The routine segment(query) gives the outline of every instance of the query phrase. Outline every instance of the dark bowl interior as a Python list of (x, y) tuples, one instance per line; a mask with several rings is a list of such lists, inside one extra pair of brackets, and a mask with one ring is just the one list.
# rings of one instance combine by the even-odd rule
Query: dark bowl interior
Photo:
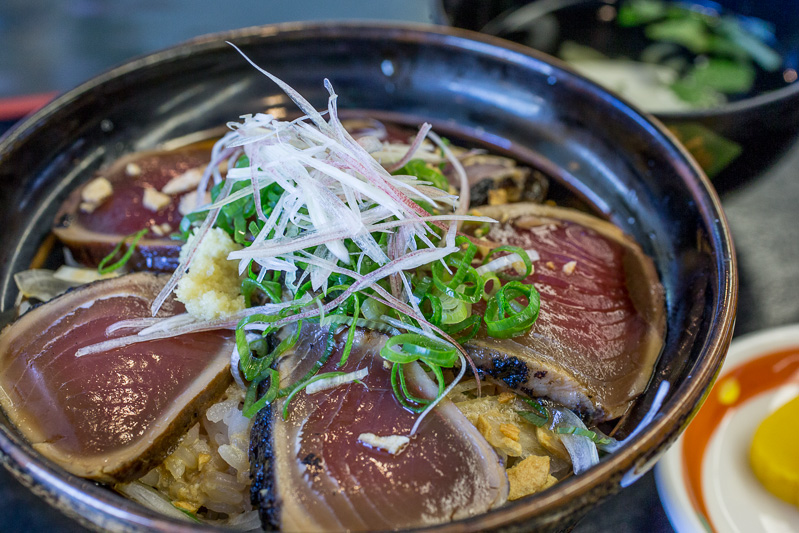
[[(593, 84), (525, 48), (464, 31), (433, 27), (323, 24), (255, 28), (207, 37), (128, 63), (60, 97), (0, 139), (0, 223), (6, 232), (0, 251), (0, 302), (4, 310), (13, 306), (16, 294), (12, 273), (27, 267), (40, 241), (47, 235), (52, 217), (67, 192), (120, 154), (154, 147), (167, 140), (221, 125), (244, 114), (269, 108), (295, 110), (283, 93), (225, 44), (226, 39), (239, 45), (253, 60), (291, 84), (318, 107), (327, 101), (322, 77), (331, 79), (343, 108), (360, 109), (412, 123), (428, 119), (439, 131), (511, 154), (543, 171), (637, 239), (655, 262), (666, 291), (669, 321), (665, 347), (651, 384), (622, 423), (620, 435), (629, 434), (647, 410), (662, 380), (671, 385), (661, 414), (623, 450), (608, 457), (585, 475), (574, 477), (537, 496), (516, 501), (489, 514), (436, 528), (443, 531), (472, 531), (503, 527), (509, 530), (561, 529), (574, 523), (588, 508), (646, 472), (685, 426), (701, 402), (722, 361), (732, 333), (737, 281), (729, 233), (718, 199), (703, 174), (662, 128)], [(146, 510), (93, 483), (64, 473), (36, 454), (2, 418), (0, 422), (0, 448), (6, 467), (51, 503), (96, 528), (174, 530), (191, 529)]]
[[(689, 149), (711, 177), (715, 186), (721, 191), (732, 189), (765, 170), (794, 143), (799, 133), (799, 81), (768, 92), (757, 92), (749, 97), (708, 110), (656, 113), (657, 117), (668, 126)], [(722, 11), (758, 18), (773, 23), (780, 52), (785, 60), (784, 67), (799, 70), (799, 3), (776, 0), (700, 0), (696, 4), (721, 7)], [(503, 13), (531, 3), (552, 8), (574, 4), (575, 0), (443, 0), (443, 5), (452, 26), (478, 31)], [(614, 22), (599, 22), (595, 15), (599, 7), (616, 4), (615, 0), (585, 0), (583, 3), (591, 7), (583, 12), (587, 18), (579, 20), (579, 32), (562, 30), (581, 43), (613, 56), (638, 53), (645, 42), (636, 40), (621, 40), (614, 35), (618, 27)], [(713, 134), (720, 136), (740, 147), (740, 154), (725, 165), (721, 165)], [(547, 53), (556, 54), (562, 35), (543, 44), (541, 50)], [(506, 36), (513, 39), (522, 37), (518, 34)]]

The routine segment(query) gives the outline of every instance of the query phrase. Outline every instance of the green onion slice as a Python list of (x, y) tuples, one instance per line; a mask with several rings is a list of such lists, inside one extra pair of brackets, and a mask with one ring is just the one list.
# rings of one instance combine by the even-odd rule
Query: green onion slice
[(247, 277), (242, 280), (241, 285), (241, 292), (245, 299), (245, 304), (247, 308), (252, 307), (252, 295), (256, 290), (260, 291), (268, 296), (272, 303), (278, 304), (281, 303), (282, 289), (281, 285), (279, 283), (272, 281), (268, 281), (258, 282), (257, 280)]
[(440, 324), (454, 324), (459, 323), (468, 318), (471, 313), (471, 305), (463, 300), (451, 297), (447, 295), (442, 295), (440, 298), (441, 313)]
[[(483, 284), (482, 277), (477, 273), (476, 269), (464, 261), (457, 261), (449, 257), (444, 260), (451, 266), (458, 267), (456, 272), (449, 280), (444, 266), (439, 262), (434, 263), (432, 267), (433, 282), (436, 288), (444, 294), (471, 303), (475, 303), (480, 300), (483, 294)], [(463, 288), (459, 287), (463, 284)]]
[(543, 427), (549, 422), (550, 416), (548, 411), (545, 406), (540, 403), (539, 401), (522, 398), (524, 402), (531, 406), (532, 411), (516, 411), (523, 419), (538, 427)]
[[(282, 341), (271, 353), (261, 357), (253, 357), (250, 343), (247, 343), (245, 325), (255, 322), (268, 323), (280, 319), (281, 315), (272, 315), (256, 314), (244, 318), (238, 322), (235, 332), (236, 347), (240, 361), (240, 367), (245, 378), (249, 381), (254, 380), (265, 372), (273, 363), (275, 359), (294, 346), (298, 340), (303, 321), (298, 321), (294, 333)], [(272, 332), (272, 328), (267, 328), (264, 332), (263, 337)]]
[[(279, 375), (276, 369), (268, 369), (266, 375), (251, 382), (246, 393), (242, 413), (245, 417), (250, 418), (262, 409), (266, 405), (272, 403), (275, 399), (279, 390)], [(260, 384), (265, 379), (269, 379), (269, 387), (267, 391), (261, 398), (256, 401), (257, 390)]]
[[(316, 374), (328, 360), (335, 347), (335, 333), (331, 328), (328, 333), (324, 352), (305, 375), (293, 385), (282, 388), (278, 393), (278, 397), (284, 397), (291, 394), (296, 387), (300, 387), (307, 383), (309, 380), (313, 379)], [(287, 407), (283, 409), (287, 413)]]
[[(445, 312), (443, 307), (441, 298), (429, 293), (425, 293), (420, 300), (419, 305), (423, 315), (430, 323), (439, 328), (444, 320), (444, 314)], [(426, 306), (423, 305), (426, 300), (430, 305), (430, 311), (427, 311)]]
[(442, 326), (442, 329), (459, 343), (462, 344), (467, 342), (476, 336), (479, 331), (481, 321), (481, 317), (478, 315), (471, 315), (462, 321), (454, 324), (450, 324)]
[(437, 289), (448, 296), (472, 303), (479, 301), (483, 294), (483, 283), (481, 277), (471, 263), (477, 252), (477, 247), (466, 238), (462, 236), (456, 238), (457, 246), (465, 246), (464, 251), (451, 254), (445, 258), (446, 264), (457, 269), (451, 277), (447, 274), (444, 265), (439, 261), (432, 264), (432, 277), (433, 283)]
[(574, 426), (569, 426), (567, 427), (558, 427), (555, 431), (559, 434), (566, 434), (582, 436), (587, 438), (598, 445), (606, 445), (611, 443), (612, 439), (605, 437), (606, 438), (601, 437), (595, 432), (587, 429)]
[[(489, 301), (493, 297), (494, 297), (501, 287), (501, 282), (499, 278), (496, 273), (492, 272), (487, 272), (481, 275), (484, 292), (482, 297), (485, 302)], [(486, 288), (488, 285), (489, 281), (491, 281), (491, 291), (489, 292)]]
[(402, 368), (402, 364), (398, 363), (392, 364), (391, 383), (394, 394), (402, 406), (411, 411), (418, 414), (424, 411), (429, 402), (428, 400), (414, 397), (407, 388), (404, 375)]
[(392, 378), (394, 373), (394, 368), (397, 368), (396, 374), (397, 373), (402, 394), (405, 399), (422, 406), (427, 405), (431, 402), (427, 399), (415, 397), (410, 391), (407, 386), (404, 373), (403, 364), (395, 363), (392, 367)]
[(434, 340), (415, 333), (406, 333), (389, 338), (381, 350), (379, 355), (390, 362), (406, 364), (420, 359), (427, 363), (448, 368), (453, 367), (457, 359), (457, 351), (451, 344)]
[(354, 301), (354, 309), (351, 323), (349, 329), (346, 342), (343, 351), (341, 358), (338, 364), (339, 368), (343, 367), (347, 362), (354, 340), (354, 336), (356, 329), (357, 320), (360, 313), (360, 300), (357, 294), (353, 294), (352, 298)]
[[(511, 338), (525, 333), (537, 319), (540, 307), (540, 297), (538, 291), (531, 285), (526, 285), (516, 281), (510, 281), (503, 286), (494, 297), (490, 299), (487, 305), (484, 318), (489, 335), (496, 338)], [(515, 301), (519, 298), (527, 298), (527, 306), (521, 306)]]
[[(98, 273), (102, 275), (116, 270), (124, 266), (128, 261), (132, 255), (139, 241), (149, 230), (147, 227), (132, 234), (125, 236), (108, 255), (103, 258), (98, 265)], [(122, 257), (116, 262), (110, 265), (105, 265), (112, 260), (121, 249), (128, 239), (130, 239), (130, 243)]]

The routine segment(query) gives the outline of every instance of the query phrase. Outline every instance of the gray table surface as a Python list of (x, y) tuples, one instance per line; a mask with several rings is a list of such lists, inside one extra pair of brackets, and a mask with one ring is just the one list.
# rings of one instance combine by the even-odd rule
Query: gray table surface
[[(147, 53), (203, 33), (267, 23), (297, 20), (358, 18), (442, 22), (435, 0), (372, 1), (342, 0), (296, 0), (292, 2), (241, 0), (231, 3), (218, 0), (2, 0), (0, 8), (0, 98), (36, 92), (63, 91), (128, 58)], [(722, 197), (739, 256), (740, 274), (740, 296), (736, 335), (799, 321), (799, 224), (795, 221), (799, 199), (799, 144), (773, 168)], [(649, 474), (593, 510), (576, 527), (574, 532), (663, 533), (673, 531), (658, 498), (653, 475)], [(33, 533), (81, 532), (86, 530), (49, 507), (15, 481), (6, 471), (0, 469), (0, 531), (25, 531)]]

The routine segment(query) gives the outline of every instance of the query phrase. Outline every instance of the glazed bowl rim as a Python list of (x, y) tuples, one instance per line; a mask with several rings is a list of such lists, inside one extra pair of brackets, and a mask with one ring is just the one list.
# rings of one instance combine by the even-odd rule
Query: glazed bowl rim
[[(479, 529), (494, 528), (531, 518), (537, 514), (554, 513), (567, 501), (590, 493), (612, 478), (626, 475), (632, 481), (650, 469), (663, 450), (657, 449), (675, 438), (696, 411), (718, 372), (732, 336), (737, 294), (736, 261), (729, 229), (718, 197), (704, 173), (660, 122), (614, 96), (547, 55), (499, 38), (451, 27), (409, 23), (365, 22), (336, 22), (289, 23), (259, 26), (205, 35), (157, 52), (134, 59), (110, 70), (61, 95), (0, 138), (0, 163), (3, 154), (53, 114), (95, 88), (124, 75), (184, 56), (227, 46), (223, 42), (240, 40), (244, 43), (278, 37), (297, 39), (333, 34), (367, 36), (373, 39), (402, 39), (458, 49), (518, 63), (530, 62), (547, 65), (593, 92), (620, 104), (628, 115), (650, 131), (649, 136), (669, 151), (673, 164), (681, 167), (680, 178), (696, 202), (701, 219), (707, 222), (711, 245), (716, 252), (713, 259), (720, 278), (711, 280), (716, 286), (717, 300), (711, 310), (713, 321), (707, 340), (700, 350), (704, 355), (691, 378), (682, 382), (661, 409), (669, 416), (659, 416), (620, 451), (605, 458), (585, 474), (565, 480), (555, 490), (512, 502), (482, 515), (429, 528), (436, 531), (460, 531), (473, 529), (475, 520), (480, 519)], [(174, 521), (131, 502), (130, 510), (109, 499), (106, 490), (88, 483), (78, 488), (66, 472), (52, 466), (3, 424), (0, 428), (0, 453), (13, 461), (8, 467), (18, 477), (32, 476), (36, 480), (69, 492), (79, 503), (108, 515), (159, 530), (191, 531), (199, 526)], [(689, 183), (685, 178), (688, 174), (693, 178)], [(20, 471), (19, 464), (29, 468)]]

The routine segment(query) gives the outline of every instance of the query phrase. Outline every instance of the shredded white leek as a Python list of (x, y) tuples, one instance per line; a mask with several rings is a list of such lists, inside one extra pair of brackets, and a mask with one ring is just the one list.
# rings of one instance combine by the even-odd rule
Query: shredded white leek
[(334, 388), (363, 379), (368, 375), (368, 367), (363, 368), (346, 374), (328, 377), (309, 383), (305, 389), (305, 393), (309, 395), (317, 393), (326, 390)]
[[(476, 268), (478, 274), (482, 275), (488, 272), (495, 272), (518, 263), (523, 263), (522, 259), (517, 253), (512, 253), (493, 260), (486, 264)], [(538, 252), (534, 249), (525, 250), (532, 262), (536, 261), (540, 259)]]
[(175, 328), (185, 326), (194, 323), (195, 319), (187, 313), (183, 313), (169, 317), (139, 331), (138, 335), (143, 336), (158, 332), (167, 332)]
[[(484, 221), (484, 217), (471, 217), (464, 214), (469, 189), (462, 186), (461, 199), (411, 176), (393, 176), (360, 144), (347, 133), (338, 118), (337, 96), (328, 80), (324, 81), (329, 94), (327, 120), (291, 87), (253, 63), (245, 57), (250, 63), (280, 86), (307, 116), (287, 123), (267, 114), (244, 116), (241, 122), (228, 124), (232, 131), (219, 140), (215, 149), (219, 162), (233, 150), (242, 150), (250, 166), (230, 169), (223, 189), (197, 234), (201, 240), (222, 206), (250, 194), (257, 199), (257, 191), (273, 184), (279, 185), (284, 192), (267, 218), (258, 210), (263, 227), (250, 246), (230, 254), (229, 259), (238, 260), (240, 273), (253, 261), (266, 269), (295, 273), (298, 252), (317, 247), (328, 254), (315, 253), (315, 263), (305, 261), (313, 290), (325, 290), (334, 263), (351, 264), (350, 253), (344, 244), (345, 240), (353, 241), (366, 256), (379, 265), (393, 264), (383, 275), (399, 274), (407, 293), (407, 281), (403, 272), (434, 261), (454, 250), (454, 233), (445, 248), (436, 248), (432, 241), (437, 239), (428, 224), (447, 225), (465, 220)], [(152, 307), (154, 313), (191, 263), (198, 243), (190, 242), (181, 256), (181, 264)], [(371, 234), (399, 227), (395, 234), (399, 237), (391, 260)], [(442, 159), (429, 143), (419, 142), (412, 157)], [(441, 208), (445, 213), (432, 218), (417, 204), (419, 200)], [(251, 179), (253, 187), (230, 193), (230, 184), (240, 179)], [(448, 147), (440, 146), (447, 158), (458, 170), (461, 166)], [(422, 243), (431, 254), (414, 254), (418, 242)], [(421, 315), (415, 301), (407, 301), (417, 315)], [(404, 147), (396, 162), (408, 155), (408, 146)], [(424, 125), (418, 138), (422, 140), (429, 127)], [(203, 181), (198, 188), (198, 195), (206, 193)], [(430, 138), (438, 144), (441, 140), (430, 131)], [(369, 279), (365, 290), (380, 279)]]

